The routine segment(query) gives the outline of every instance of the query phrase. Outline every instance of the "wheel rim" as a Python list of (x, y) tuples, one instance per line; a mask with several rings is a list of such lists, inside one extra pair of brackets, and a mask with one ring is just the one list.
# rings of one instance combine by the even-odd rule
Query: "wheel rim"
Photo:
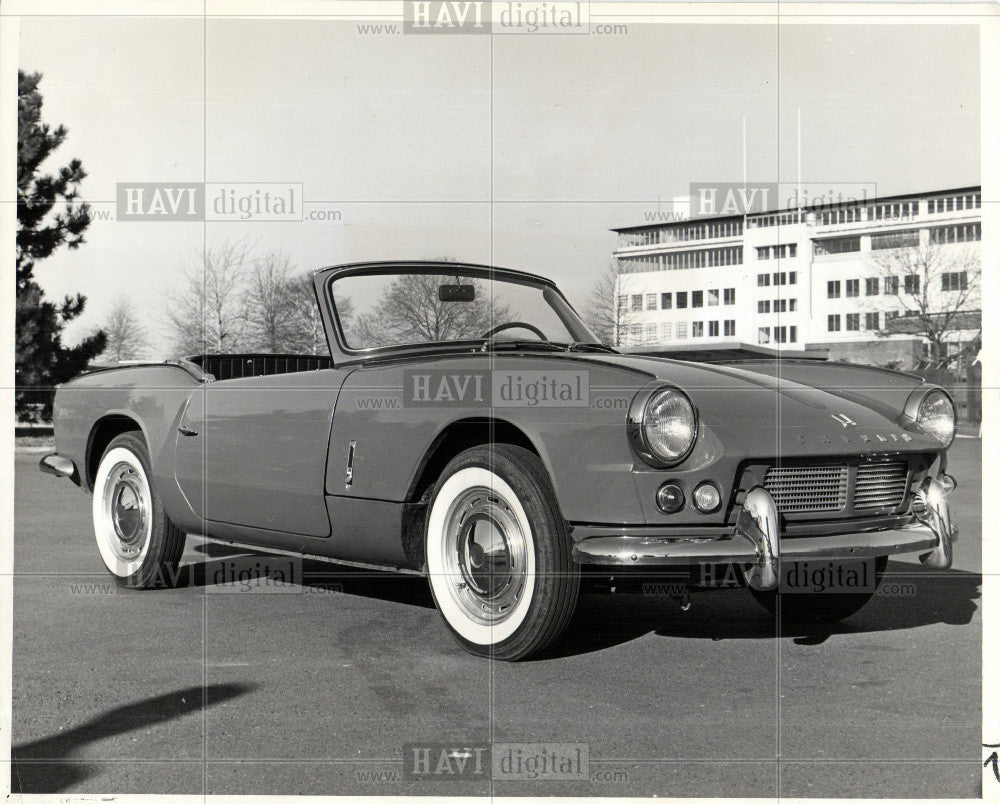
[(528, 540), (511, 506), (495, 490), (477, 485), (465, 491), (452, 502), (445, 519), (443, 546), (445, 570), (452, 598), (469, 618), (483, 625), (495, 625), (505, 622), (523, 595), (528, 568), (527, 563)]
[(147, 477), (141, 465), (130, 451), (119, 448), (108, 454), (99, 470), (95, 493), (95, 532), (102, 557), (110, 570), (121, 577), (129, 576), (138, 569), (148, 552), (152, 530), (152, 501)]
[(110, 490), (109, 499), (112, 522), (117, 536), (121, 543), (123, 552), (136, 553), (142, 544), (147, 513), (142, 497), (142, 487), (132, 467), (120, 463), (112, 472), (116, 476)]

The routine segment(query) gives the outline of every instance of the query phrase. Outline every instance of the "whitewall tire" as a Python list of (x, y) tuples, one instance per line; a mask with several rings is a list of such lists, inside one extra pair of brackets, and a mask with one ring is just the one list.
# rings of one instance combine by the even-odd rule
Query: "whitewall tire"
[(99, 553), (106, 567), (121, 585), (136, 588), (144, 588), (174, 585), (177, 581), (179, 564), (186, 535), (177, 529), (166, 516), (151, 481), (148, 450), (140, 432), (127, 432), (113, 439), (103, 454), (94, 479), (92, 509), (95, 536)]
[(498, 444), (467, 449), (448, 464), (434, 490), (427, 519), (426, 546), (427, 569), (432, 593), (447, 626), (462, 645), (475, 654), (509, 660), (520, 659), (545, 647), (560, 634), (572, 615), (579, 590), (579, 571), (572, 560), (568, 533), (557, 508), (549, 480), (537, 456), (520, 447)]

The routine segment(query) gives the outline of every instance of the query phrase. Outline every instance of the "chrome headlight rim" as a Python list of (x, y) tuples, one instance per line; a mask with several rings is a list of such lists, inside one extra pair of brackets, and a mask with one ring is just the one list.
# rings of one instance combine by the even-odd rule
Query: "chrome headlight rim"
[[(627, 432), (633, 452), (651, 467), (661, 469), (675, 467), (687, 459), (693, 450), (700, 431), (700, 422), (697, 408), (688, 394), (676, 385), (658, 383), (637, 393), (630, 406), (627, 425)], [(676, 458), (664, 458), (651, 447), (645, 435), (644, 421), (647, 410), (654, 399), (661, 393), (667, 391), (678, 393), (687, 403), (692, 413), (693, 423), (691, 439), (685, 451)]]
[[(914, 427), (921, 433), (935, 439), (945, 449), (953, 444), (957, 431), (957, 407), (951, 394), (945, 389), (936, 385), (923, 389), (918, 389), (909, 399), (906, 406), (906, 415), (911, 420)], [(937, 433), (924, 427), (921, 423), (921, 417), (923, 406), (931, 396), (937, 394), (941, 394), (951, 407), (952, 426), (951, 437), (946, 441), (942, 440)]]

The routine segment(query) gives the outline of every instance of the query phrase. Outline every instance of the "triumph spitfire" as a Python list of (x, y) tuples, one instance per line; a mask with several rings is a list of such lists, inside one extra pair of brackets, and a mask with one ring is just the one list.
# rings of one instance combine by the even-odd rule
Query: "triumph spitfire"
[[(861, 609), (891, 554), (917, 554), (930, 568), (950, 567), (954, 534), (946, 496), (955, 483), (946, 472), (946, 452), (955, 434), (955, 408), (947, 392), (914, 376), (876, 368), (792, 359), (713, 365), (621, 353), (601, 344), (551, 281), (529, 273), (454, 263), (367, 263), (328, 268), (314, 273), (314, 286), (330, 352), (326, 355), (213, 355), (90, 372), (57, 388), (54, 418), (56, 452), (41, 459), (42, 470), (68, 478), (93, 495), (93, 524), (100, 558), (120, 584), (138, 589), (163, 585), (176, 575), (188, 532), (239, 546), (425, 576), (447, 629), (471, 653), (510, 661), (526, 657), (553, 643), (573, 616), (583, 573), (685, 573), (692, 586), (729, 573), (771, 612), (813, 620), (839, 620)], [(837, 576), (864, 577), (867, 586), (830, 592), (788, 588), (811, 565)]]

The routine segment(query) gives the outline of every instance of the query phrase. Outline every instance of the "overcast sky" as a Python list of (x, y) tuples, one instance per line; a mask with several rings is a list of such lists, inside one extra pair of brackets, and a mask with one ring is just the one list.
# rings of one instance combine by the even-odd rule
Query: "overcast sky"
[(979, 184), (979, 30), (970, 26), (784, 26), (629, 25), (628, 34), (613, 36), (362, 36), (352, 22), (36, 17), (20, 20), (21, 69), (43, 72), (44, 121), (69, 128), (68, 140), (47, 165), (50, 170), (79, 157), (88, 173), (81, 192), (96, 210), (113, 210), (117, 181), (302, 182), (306, 200), (342, 214), (339, 222), (223, 224), (92, 222), (81, 249), (61, 252), (36, 266), (36, 277), (49, 295), (82, 292), (90, 298), (88, 312), (68, 330), (68, 340), (95, 326), (116, 296), (129, 294), (159, 332), (163, 298), (182, 266), (195, 264), (202, 242), (248, 237), (263, 250), (284, 250), (303, 271), (348, 260), (449, 257), (539, 272), (554, 278), (579, 306), (616, 245), (610, 227), (642, 223), (645, 215), (698, 181), (739, 181), (742, 176), (742, 118), (747, 118), (750, 181), (796, 180), (796, 109), (802, 106), (802, 174), (811, 185), (840, 182), (876, 184), (880, 195)]

